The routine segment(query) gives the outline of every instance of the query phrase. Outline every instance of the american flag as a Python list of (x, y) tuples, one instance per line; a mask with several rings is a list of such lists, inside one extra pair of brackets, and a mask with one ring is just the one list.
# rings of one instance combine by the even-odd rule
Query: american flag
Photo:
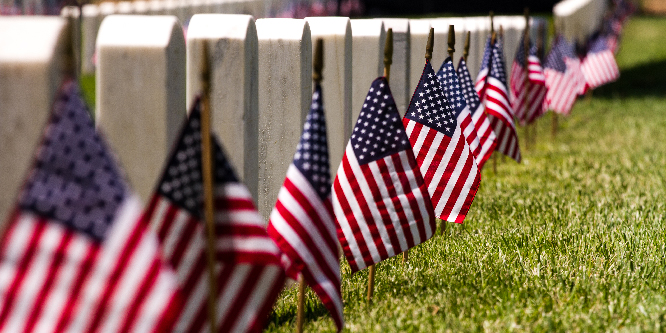
[(585, 80), (580, 69), (580, 61), (575, 52), (573, 45), (568, 42), (563, 36), (559, 35), (554, 39), (553, 44), (544, 64), (544, 73), (548, 90), (544, 104), (544, 111), (549, 110), (562, 114), (569, 114), (578, 95), (584, 88)]
[[(246, 331), (258, 332), (262, 330), (272, 306), (284, 284), (285, 278), (278, 247), (268, 236), (262, 219), (257, 212), (249, 192), (243, 184), (238, 181), (221, 148), (213, 136), (214, 157), (215, 251), (215, 273), (217, 284), (216, 322), (219, 332)], [(209, 278), (207, 262), (206, 227), (203, 221), (203, 192), (200, 100), (197, 99), (164, 170), (162, 177), (143, 217), (157, 232), (167, 258), (176, 270), (184, 301), (183, 311), (175, 315), (177, 322), (174, 332), (198, 332), (209, 329), (207, 304), (209, 295)]]
[(477, 78), (476, 89), (486, 109), (487, 114), (494, 132), (497, 137), (497, 143), (496, 150), (520, 162), (521, 158), (520, 150), (514, 122), (514, 115), (509, 100), (509, 95), (506, 80), (505, 66), (501, 52), (499, 40), (493, 46), (488, 39), (482, 62), (482, 67)]
[(477, 162), (480, 170), (488, 159), (489, 159), (497, 144), (496, 140), (496, 136), (491, 126), (491, 124), (486, 114), (484, 105), (481, 102), (477, 92), (474, 88), (474, 84), (466, 64), (465, 60), (461, 58), (458, 68), (458, 77), (460, 81), (460, 88), (465, 97), (467, 103), (470, 110), (481, 148)]
[(169, 331), (173, 324), (173, 316), (180, 308), (176, 275), (163, 258), (156, 235), (140, 219), (141, 205), (124, 180), (118, 167), (101, 136), (97, 133), (75, 83), (70, 81), (63, 85), (57, 97), (32, 169), (18, 199), (18, 204), (8, 223), (0, 244), (0, 332), (69, 331), (76, 332), (119, 331)]
[(588, 88), (593, 89), (600, 86), (614, 81), (618, 79), (620, 74), (613, 52), (608, 47), (607, 37), (598, 34), (590, 43), (590, 46), (586, 55), (581, 64), (581, 69), (586, 81)]
[(386, 78), (380, 77), (373, 82), (363, 105), (333, 185), (333, 205), (337, 221), (339, 240), (353, 272), (357, 271), (407, 250), (429, 239), (436, 229), (435, 216), (426, 186), (414, 156), (398, 112)]
[(540, 60), (537, 55), (537, 48), (530, 42), (529, 52), (527, 60), (528, 64), (528, 76), (526, 80), (525, 64), (526, 60), (525, 58), (524, 35), (516, 53), (516, 57), (512, 65), (511, 73), (510, 86), (512, 107), (515, 115), (523, 124), (527, 123), (531, 123), (543, 113), (543, 104), (547, 91), (545, 83), (545, 78)]
[(279, 192), (276, 204), (270, 216), (268, 233), (277, 243), (283, 253), (283, 262), (287, 268), (287, 275), (295, 280), (302, 273), (305, 282), (313, 289), (331, 314), (340, 331), (344, 324), (340, 284), (340, 268), (335, 224), (331, 199), (331, 187), (325, 116), (322, 101), (321, 87), (317, 83), (313, 94), (311, 107), (305, 122), (303, 132), (292, 163), (288, 169), (285, 181)]
[(444, 92), (446, 98), (455, 111), (457, 120), (478, 166), (479, 170), (482, 168), (482, 163), (480, 163), (481, 153), (481, 145), (472, 119), (471, 114), (464, 95), (462, 91), (458, 77), (450, 57), (447, 57), (442, 64), (437, 74), (438, 79)]
[(473, 155), (458, 123), (455, 108), (450, 105), (432, 68), (427, 60), (422, 75), (403, 120), (403, 124), (405, 128), (418, 164), (429, 191), (436, 216), (450, 222), (462, 223), (472, 203), (480, 182), (480, 172)]

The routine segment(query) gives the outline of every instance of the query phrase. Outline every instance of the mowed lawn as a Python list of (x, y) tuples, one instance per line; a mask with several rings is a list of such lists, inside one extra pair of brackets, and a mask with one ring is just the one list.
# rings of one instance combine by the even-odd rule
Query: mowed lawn
[[(535, 147), (523, 151), (524, 161), (520, 164), (507, 160), (498, 164), (497, 174), (492, 173), (492, 161), (484, 170), (480, 189), (464, 225), (448, 224), (448, 235), (434, 238), (410, 251), (409, 261), (403, 265), (399, 256), (378, 264), (374, 303), (366, 303), (367, 269), (352, 275), (346, 261), (342, 258), (342, 294), (344, 302), (345, 331), (357, 332), (506, 331), (660, 331), (666, 329), (666, 229), (664, 225), (666, 204), (666, 18), (639, 17), (631, 19), (626, 28), (618, 58), (622, 74), (619, 81), (595, 91), (592, 96), (579, 100), (570, 117), (560, 119), (560, 128), (555, 140), (550, 136), (551, 114), (539, 120)], [(274, 308), (267, 332), (292, 332), (295, 328), (297, 287), (282, 293)], [(305, 330), (309, 332), (334, 331), (335, 325), (313, 292), (307, 293)]]

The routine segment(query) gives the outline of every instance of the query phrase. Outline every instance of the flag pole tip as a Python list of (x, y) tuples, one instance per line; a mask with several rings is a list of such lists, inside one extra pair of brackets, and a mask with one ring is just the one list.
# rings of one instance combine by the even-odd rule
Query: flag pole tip
[(455, 50), (455, 30), (454, 25), (449, 25), (448, 40), (448, 52), (449, 56), (452, 58), (453, 61), (453, 57)]
[(427, 43), (426, 48), (425, 58), (428, 60), (431, 60), (434, 47), (434, 28), (431, 27), (430, 30)]
[(323, 78), (322, 74), (323, 66), (323, 47), (324, 49), (323, 40), (324, 39), (318, 38), (315, 43), (315, 50), (313, 60), (313, 79), (316, 83), (320, 83)]

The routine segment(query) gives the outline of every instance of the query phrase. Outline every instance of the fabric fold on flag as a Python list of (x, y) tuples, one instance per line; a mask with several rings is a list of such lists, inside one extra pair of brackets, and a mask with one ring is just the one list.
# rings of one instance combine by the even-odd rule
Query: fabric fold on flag
[(616, 81), (620, 75), (619, 69), (613, 53), (608, 46), (608, 37), (600, 35), (598, 35), (590, 41), (588, 51), (581, 64), (581, 69), (586, 81), (587, 86), (590, 90), (608, 83)]
[(477, 132), (472, 119), (471, 114), (464, 95), (462, 91), (458, 77), (452, 62), (451, 57), (447, 57), (442, 64), (437, 74), (438, 79), (446, 97), (456, 114), (457, 121), (460, 127), (478, 166), (479, 170), (482, 168), (481, 157), (481, 147)]
[[(286, 277), (282, 266), (279, 249), (266, 232), (263, 221), (256, 209), (250, 193), (238, 179), (215, 137), (213, 136), (214, 179), (215, 276), (217, 280), (217, 316), (215, 320), (219, 332), (259, 332), (263, 330), (273, 305), (283, 287)], [(143, 218), (158, 234), (167, 258), (176, 270), (184, 301), (183, 311), (173, 316), (178, 320), (173, 332), (199, 332), (209, 328), (209, 318), (207, 305), (209, 294), (209, 279), (207, 258), (206, 227), (203, 218), (203, 194), (201, 130), (201, 100), (197, 98), (164, 169), (163, 173)]]
[(316, 84), (309, 113), (305, 121), (303, 132), (292, 163), (288, 169), (285, 181), (278, 194), (276, 205), (270, 215), (268, 232), (283, 252), (283, 260), (290, 278), (297, 279), (299, 274), (303, 275), (304, 280), (318, 296), (333, 318), (339, 331), (344, 326), (343, 309), (340, 286), (340, 267), (335, 223), (331, 198), (331, 187), (325, 116), (322, 101), (322, 91), (320, 85)]
[(460, 84), (460, 88), (464, 96), (470, 111), (479, 142), (480, 148), (477, 161), (480, 170), (481, 170), (492, 154), (497, 144), (497, 139), (490, 122), (486, 114), (484, 105), (481, 102), (477, 92), (474, 88), (474, 83), (467, 67), (465, 60), (461, 58), (459, 63), (457, 72)]
[(181, 308), (176, 275), (164, 258), (157, 237), (140, 218), (141, 206), (138, 197), (132, 193), (105, 142), (96, 129), (75, 83), (70, 81), (64, 83), (56, 97), (51, 116), (36, 154), (34, 163), (0, 243), (0, 332), (51, 331), (91, 332), (98, 331), (171, 331), (174, 322), (173, 317)]
[[(516, 118), (523, 124), (530, 124), (543, 114), (543, 105), (547, 91), (543, 69), (541, 62), (537, 55), (537, 48), (530, 40), (527, 60), (525, 57), (525, 36), (523, 36), (519, 44), (515, 59), (512, 65), (510, 82), (511, 104)], [(524, 67), (527, 61), (527, 69)]]
[(450, 222), (462, 223), (472, 203), (480, 182), (480, 171), (476, 163), (472, 152), (457, 121), (456, 111), (446, 98), (429, 60), (426, 62), (422, 75), (403, 119), (403, 123), (419, 167), (427, 186), (436, 216)]
[(518, 162), (522, 160), (514, 120), (514, 114), (510, 104), (508, 88), (506, 81), (506, 77), (505, 66), (501, 49), (501, 40), (499, 37), (494, 46), (491, 42), (488, 37), (480, 71), (475, 86), (483, 104), (494, 132), (497, 137), (497, 143), (496, 150), (510, 157)]
[(567, 41), (563, 36), (559, 35), (554, 39), (553, 44), (544, 64), (544, 73), (546, 80), (547, 91), (543, 109), (544, 111), (551, 110), (557, 113), (567, 115), (569, 114), (574, 104), (579, 93), (584, 90), (585, 80), (580, 68), (580, 62), (572, 44)]
[(384, 76), (373, 81), (357, 120), (333, 185), (333, 205), (337, 222), (338, 238), (353, 273), (405, 251), (431, 238), (436, 228), (435, 216), (427, 188), (415, 159), (388, 83)]

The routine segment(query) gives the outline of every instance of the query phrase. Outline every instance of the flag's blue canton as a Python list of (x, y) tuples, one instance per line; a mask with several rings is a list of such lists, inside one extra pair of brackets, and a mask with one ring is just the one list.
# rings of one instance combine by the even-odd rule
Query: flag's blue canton
[(112, 156), (96, 131), (76, 84), (69, 82), (64, 85), (61, 93), (55, 102), (49, 125), (37, 156), (34, 168), (19, 201), (19, 205), (21, 209), (49, 219), (77, 232), (87, 235), (95, 241), (103, 241), (119, 207), (127, 195), (127, 186), (123, 180)]
[(461, 90), (460, 83), (454, 67), (451, 58), (447, 57), (438, 71), (437, 76), (440, 82), (442, 88), (449, 103), (455, 111), (457, 117), (467, 106), (464, 95)]
[[(515, 61), (522, 67), (526, 61), (524, 53), (524, 36), (523, 36), (520, 41), (519, 47), (517, 52), (516, 55), (516, 59)], [(535, 56), (537, 53), (537, 49), (535, 45), (530, 41), (530, 45), (529, 54)]]
[(388, 84), (384, 77), (380, 77), (373, 82), (367, 96), (352, 134), (351, 139), (352, 148), (358, 160), (361, 165), (369, 163), (394, 154), (404, 150), (410, 147), (406, 133)]
[(477, 92), (474, 88), (474, 84), (473, 82), (465, 61), (461, 58), (458, 68), (458, 76), (460, 80), (460, 87), (470, 108), (470, 111), (473, 112), (477, 110), (480, 103), (480, 99)]
[(492, 53), (490, 44), (491, 42), (491, 37), (488, 37), (486, 41), (485, 47), (480, 70), (486, 69), (489, 67), (490, 63), (491, 55)]
[(555, 44), (548, 55), (544, 64), (544, 68), (549, 68), (557, 71), (563, 73), (566, 71), (565, 57), (574, 58), (575, 56), (573, 48), (562, 36), (558, 36)]
[(455, 112), (446, 100), (440, 84), (431, 66), (429, 61), (427, 61), (425, 68), (406, 114), (406, 118), (417, 122), (436, 130), (450, 137), (454, 134), (457, 124)]
[(501, 46), (498, 41), (498, 43), (493, 49), (493, 54), (491, 66), (490, 75), (491, 76), (498, 79), (506, 88), (507, 84), (507, 80), (504, 61), (503, 60), (503, 56), (501, 52)]
[[(170, 157), (157, 190), (161, 195), (169, 199), (177, 205), (189, 211), (192, 215), (201, 218), (202, 214), (203, 202), (202, 158), (201, 133), (201, 101), (197, 99), (182, 130), (175, 150)], [(214, 152), (214, 180), (216, 184), (238, 181), (220, 146), (213, 135), (211, 138)]]
[(309, 181), (320, 196), (323, 201), (330, 195), (331, 189), (327, 141), (326, 127), (324, 111), (322, 103), (322, 91), (320, 85), (317, 84), (313, 93), (310, 111), (306, 119), (303, 132), (294, 157), (293, 163), (299, 170)]
[(600, 35), (590, 42), (589, 53), (595, 53), (602, 52), (608, 50), (608, 42), (606, 38)]

